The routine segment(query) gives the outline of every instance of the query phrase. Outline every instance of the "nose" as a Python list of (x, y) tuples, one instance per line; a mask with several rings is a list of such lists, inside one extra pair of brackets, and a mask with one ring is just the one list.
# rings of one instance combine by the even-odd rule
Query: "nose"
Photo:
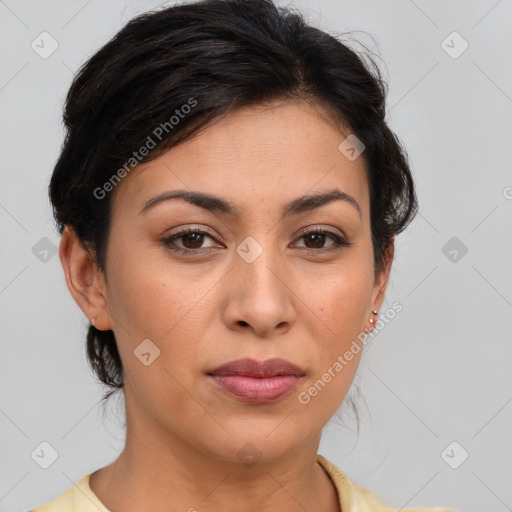
[(296, 310), (295, 306), (296, 296), (293, 291), (293, 285), (290, 272), (286, 270), (286, 265), (266, 247), (257, 259), (249, 263), (237, 254), (234, 255), (234, 261), (229, 277), (230, 281), (226, 289), (226, 306), (224, 312), (224, 321), (231, 330), (252, 330), (258, 337), (269, 337), (276, 333), (282, 334), (288, 331), (296, 320)]

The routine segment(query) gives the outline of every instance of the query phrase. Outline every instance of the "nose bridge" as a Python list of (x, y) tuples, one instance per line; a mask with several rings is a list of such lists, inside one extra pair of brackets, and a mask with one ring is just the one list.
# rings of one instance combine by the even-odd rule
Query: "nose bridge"
[(236, 247), (236, 255), (233, 267), (238, 290), (234, 295), (239, 303), (235, 307), (239, 321), (243, 321), (253, 326), (256, 330), (265, 331), (292, 319), (293, 301), (290, 289), (287, 285), (286, 267), (280, 259), (279, 249), (273, 244), (271, 235), (256, 237), (249, 236)]
[(245, 283), (251, 288), (270, 293), (276, 293), (281, 286), (276, 276), (280, 267), (276, 250), (271, 241), (271, 236), (259, 237), (260, 242), (250, 235), (237, 246), (236, 250), (238, 257), (235, 263), (235, 267), (243, 273)]

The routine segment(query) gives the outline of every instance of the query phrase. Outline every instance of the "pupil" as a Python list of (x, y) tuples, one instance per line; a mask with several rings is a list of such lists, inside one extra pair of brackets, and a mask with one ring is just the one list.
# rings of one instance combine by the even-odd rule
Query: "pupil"
[(196, 248), (195, 246), (199, 242), (200, 242), (198, 245), (202, 245), (202, 237), (204, 236), (198, 233), (192, 233), (187, 235), (186, 234), (185, 240), (186, 240), (190, 241), (192, 238), (192, 245), (194, 245), (192, 248)]
[[(322, 245), (324, 235), (320, 233), (312, 233), (308, 235), (308, 236), (310, 240), (312, 239), (313, 244), (317, 245), (318, 244)], [(316, 237), (316, 242), (315, 240)]]

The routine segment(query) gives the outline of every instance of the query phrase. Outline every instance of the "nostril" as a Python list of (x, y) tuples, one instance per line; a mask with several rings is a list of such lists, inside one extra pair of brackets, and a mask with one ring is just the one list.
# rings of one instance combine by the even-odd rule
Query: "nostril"
[(248, 324), (247, 322), (243, 321), (239, 321), (239, 324), (243, 326), (247, 326)]

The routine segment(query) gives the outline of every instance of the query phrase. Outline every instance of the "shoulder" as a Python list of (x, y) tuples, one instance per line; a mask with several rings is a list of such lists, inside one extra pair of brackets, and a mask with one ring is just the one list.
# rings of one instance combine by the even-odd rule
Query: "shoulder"
[(340, 504), (343, 512), (397, 512), (400, 510), (402, 512), (455, 512), (454, 510), (443, 508), (418, 508), (398, 509), (390, 507), (374, 494), (366, 488), (355, 486), (351, 480), (335, 465), (319, 454), (317, 454), (317, 461), (329, 475), (338, 492), (340, 499)]
[[(317, 461), (323, 468), (332, 480), (340, 497), (340, 504), (343, 512), (400, 512), (436, 512), (456, 512), (452, 510), (443, 508), (420, 508), (398, 509), (390, 507), (374, 494), (366, 488), (355, 486), (352, 482), (337, 466), (325, 459), (322, 455), (318, 454)], [(83, 477), (80, 481), (64, 493), (51, 501), (29, 511), (30, 512), (109, 512), (99, 500), (89, 487), (89, 480), (90, 474)]]
[(87, 474), (78, 482), (65, 492), (51, 501), (32, 509), (27, 512), (109, 512), (99, 500), (89, 487), (89, 480), (90, 474)]

